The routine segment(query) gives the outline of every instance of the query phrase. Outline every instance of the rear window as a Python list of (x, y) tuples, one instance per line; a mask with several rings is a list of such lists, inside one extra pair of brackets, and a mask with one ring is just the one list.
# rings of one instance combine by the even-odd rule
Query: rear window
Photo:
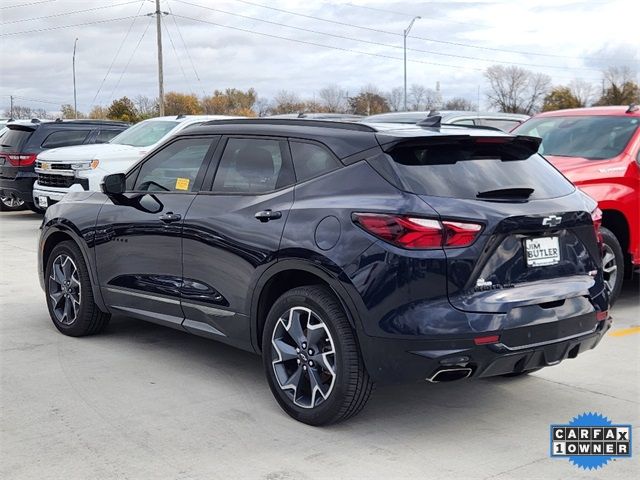
[(533, 189), (528, 199), (539, 199), (559, 197), (571, 193), (574, 189), (573, 185), (542, 157), (537, 154), (530, 155), (512, 147), (495, 144), (477, 144), (470, 142), (437, 145), (397, 147), (389, 153), (395, 164), (398, 175), (408, 190), (416, 194), (455, 198), (476, 199), (480, 193), (509, 189)]
[(558, 156), (581, 157), (596, 160), (612, 158), (621, 153), (640, 124), (640, 119), (636, 117), (606, 116), (569, 116), (565, 117), (542, 117), (530, 120), (515, 130), (518, 134), (542, 137), (542, 143), (540, 149), (541, 154)]
[(7, 129), (0, 139), (0, 149), (4, 152), (18, 152), (26, 142), (33, 132), (33, 129), (21, 129), (7, 128)]

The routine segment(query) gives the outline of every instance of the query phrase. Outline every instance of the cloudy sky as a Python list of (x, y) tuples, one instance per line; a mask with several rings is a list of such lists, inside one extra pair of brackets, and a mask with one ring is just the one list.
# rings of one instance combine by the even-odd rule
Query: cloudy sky
[[(481, 72), (492, 64), (514, 64), (552, 76), (554, 84), (565, 84), (576, 78), (600, 84), (602, 68), (611, 65), (629, 65), (637, 72), (640, 61), (639, 0), (438, 1), (354, 0), (350, 2), (275, 0), (162, 0), (165, 76), (165, 90), (201, 94), (225, 87), (255, 88), (261, 97), (269, 98), (284, 88), (310, 99), (324, 86), (334, 82), (354, 94), (365, 84), (374, 84), (384, 91), (403, 84), (402, 33), (414, 16), (418, 16), (407, 42), (409, 84), (418, 83), (433, 88), (438, 81), (445, 100), (459, 95), (475, 102), (479, 88), (483, 105), (486, 86)], [(155, 20), (147, 15), (155, 10), (154, 0), (1, 0), (0, 111), (8, 107), (10, 94), (18, 104), (56, 111), (61, 103), (73, 103), (72, 58), (74, 39), (78, 38), (76, 65), (79, 110), (87, 112), (95, 104), (107, 105), (120, 96), (157, 95), (157, 64)]]

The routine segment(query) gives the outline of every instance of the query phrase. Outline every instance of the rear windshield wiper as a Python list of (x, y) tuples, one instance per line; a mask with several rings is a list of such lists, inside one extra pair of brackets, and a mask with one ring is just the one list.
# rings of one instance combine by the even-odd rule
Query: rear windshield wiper
[(508, 188), (496, 189), (483, 191), (477, 193), (476, 198), (526, 198), (530, 197), (534, 190), (533, 188), (519, 187), (510, 187)]

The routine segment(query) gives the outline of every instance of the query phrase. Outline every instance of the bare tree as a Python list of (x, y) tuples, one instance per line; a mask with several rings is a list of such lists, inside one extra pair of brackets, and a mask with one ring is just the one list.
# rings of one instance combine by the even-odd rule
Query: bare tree
[(345, 111), (346, 107), (346, 101), (347, 91), (334, 84), (333, 84), (323, 88), (319, 92), (320, 104), (326, 112), (330, 112), (341, 113)]
[(509, 66), (493, 65), (486, 70), (485, 76), (489, 82), (490, 90), (487, 95), (489, 103), (501, 111), (511, 113), (522, 113), (530, 115), (539, 110), (543, 99), (550, 87), (551, 81), (549, 76), (537, 73), (515, 66)]
[(425, 87), (418, 84), (412, 84), (409, 90), (409, 96), (411, 104), (410, 107), (411, 110), (423, 110), (424, 108), (423, 106), (424, 100), (427, 95), (427, 90)]
[(159, 115), (159, 107), (158, 102), (156, 98), (150, 98), (144, 95), (139, 95), (134, 99), (134, 103), (139, 113), (141, 119), (145, 119), (154, 117)]
[(478, 109), (478, 106), (474, 103), (462, 97), (454, 97), (449, 100), (443, 104), (443, 109), (446, 110), (469, 111), (474, 111)]
[(13, 104), (13, 112), (8, 108), (4, 111), (4, 116), (11, 117), (12, 112), (12, 119), (31, 119), (35, 118), (42, 119), (50, 119), (55, 117), (48, 113), (45, 109), (41, 108), (34, 108)]
[(394, 111), (398, 111), (402, 110), (403, 106), (403, 87), (395, 87), (384, 95), (388, 103), (391, 110)]
[(258, 97), (255, 102), (254, 109), (257, 115), (261, 117), (267, 116), (270, 112), (271, 108), (271, 102), (267, 99), (263, 97)]
[(298, 113), (305, 111), (305, 103), (301, 101), (297, 94), (282, 89), (274, 98), (274, 103), (271, 109), (272, 114)]
[(594, 99), (594, 95), (595, 91), (594, 86), (590, 83), (584, 80), (576, 79), (571, 82), (568, 87), (570, 89), (571, 93), (578, 101), (581, 107), (586, 107), (590, 105)]

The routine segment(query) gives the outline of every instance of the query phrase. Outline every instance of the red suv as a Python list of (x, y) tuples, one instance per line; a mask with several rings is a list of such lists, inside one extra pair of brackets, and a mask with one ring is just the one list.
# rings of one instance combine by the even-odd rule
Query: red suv
[(539, 114), (515, 129), (513, 133), (542, 137), (540, 152), (575, 184), (597, 201), (602, 213), (602, 234), (604, 242), (604, 254), (603, 265), (606, 280), (611, 289), (611, 300), (615, 300), (620, 291), (626, 267), (634, 270), (640, 266), (640, 109), (637, 105), (560, 110)]

